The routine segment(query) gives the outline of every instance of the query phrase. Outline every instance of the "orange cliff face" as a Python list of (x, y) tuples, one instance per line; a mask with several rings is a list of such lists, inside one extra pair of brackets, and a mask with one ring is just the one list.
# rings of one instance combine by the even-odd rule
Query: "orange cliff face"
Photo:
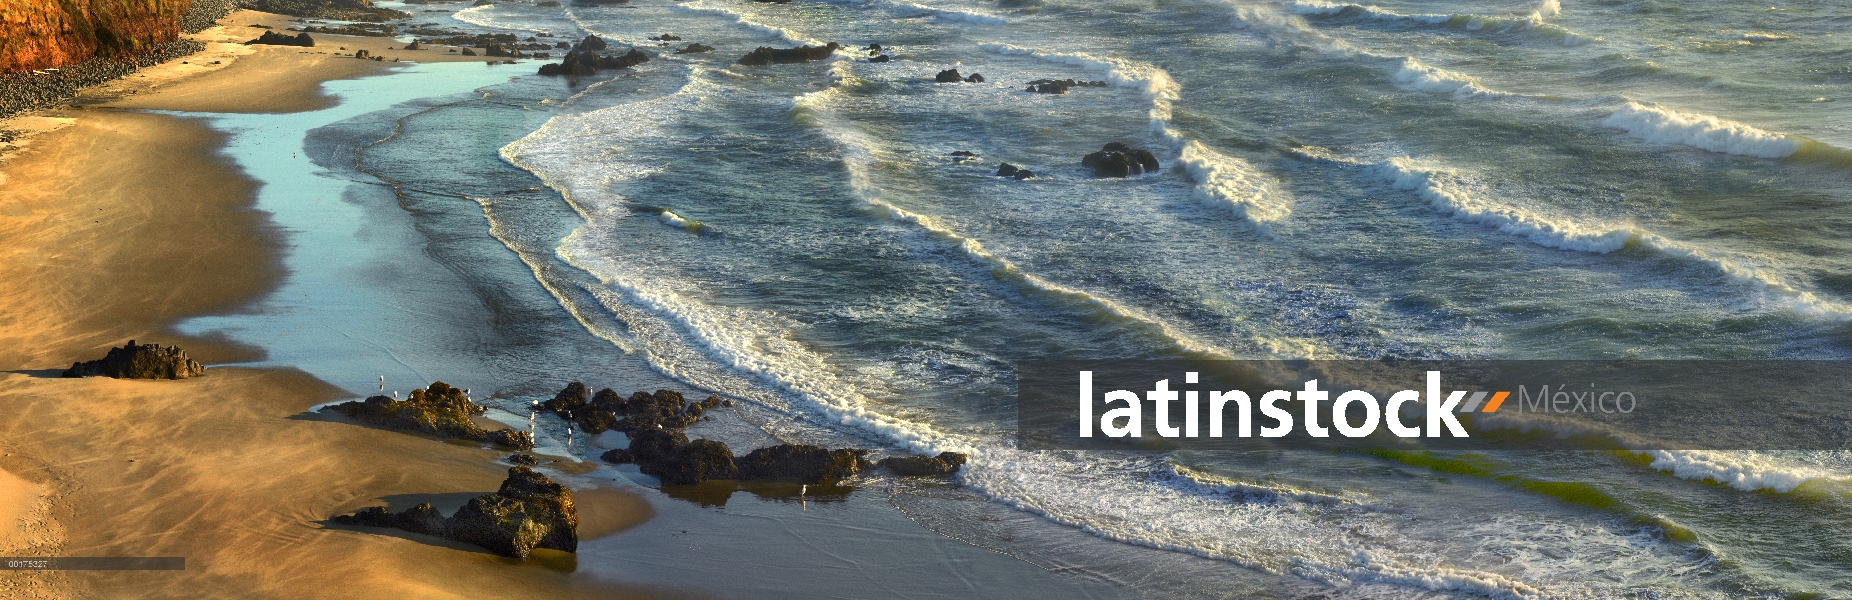
[(153, 45), (178, 39), (180, 17), (188, 10), (191, 0), (0, 0), (0, 74), (69, 65), (99, 56), (115, 56), (144, 51)]

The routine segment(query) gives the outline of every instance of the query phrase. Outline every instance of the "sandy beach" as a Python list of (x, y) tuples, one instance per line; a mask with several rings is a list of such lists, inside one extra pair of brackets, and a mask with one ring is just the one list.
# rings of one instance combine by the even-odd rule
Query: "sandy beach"
[[(62, 379), (57, 374), (76, 360), (90, 360), (129, 340), (180, 345), (205, 364), (251, 361), (262, 351), (216, 340), (183, 337), (170, 329), (178, 319), (238, 310), (278, 285), (284, 240), (253, 205), (256, 185), (216, 151), (224, 138), (196, 121), (126, 109), (267, 112), (311, 111), (333, 101), (315, 91), (324, 80), (386, 73), (392, 64), (224, 42), (187, 61), (221, 61), (209, 66), (171, 62), (87, 95), (80, 107), (16, 120), (8, 128), (39, 131), (0, 152), (0, 297), (7, 307), (0, 322), (0, 460), (0, 556), (185, 556), (188, 569), (176, 572), (0, 572), (0, 596), (12, 598), (133, 597), (264, 597), (441, 598), (640, 597), (654, 594), (609, 588), (570, 574), (571, 555), (540, 556), (524, 562), (495, 556), (482, 549), (396, 531), (343, 529), (328, 522), (330, 517), (384, 501), (396, 510), (424, 500), (450, 511), (466, 497), (494, 491), (506, 473), (498, 452), (376, 429), (307, 411), (311, 406), (351, 395), (297, 370), (218, 367), (199, 378), (180, 381)], [(616, 490), (578, 490), (582, 539), (620, 532), (649, 518), (650, 508), (639, 498)], [(230, 22), (283, 19), (245, 11)], [(226, 39), (256, 37), (217, 29), (204, 33)], [(346, 40), (326, 35), (331, 51)]]

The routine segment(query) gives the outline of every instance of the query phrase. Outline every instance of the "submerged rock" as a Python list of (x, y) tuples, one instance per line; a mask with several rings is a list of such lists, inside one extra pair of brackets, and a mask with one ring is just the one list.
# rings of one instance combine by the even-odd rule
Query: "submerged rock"
[(768, 47), (760, 47), (747, 54), (737, 61), (738, 64), (749, 66), (765, 66), (775, 64), (785, 64), (817, 61), (828, 57), (841, 46), (832, 42), (824, 46), (804, 46), (788, 49), (780, 49)]
[(948, 476), (954, 474), (965, 464), (967, 457), (963, 453), (943, 452), (934, 457), (918, 456), (888, 457), (881, 460), (875, 467), (888, 469), (896, 474), (904, 476)]
[(1105, 81), (1088, 81), (1069, 79), (1060, 80), (1048, 79), (1040, 79), (1028, 83), (1025, 91), (1038, 93), (1053, 94), (1066, 94), (1072, 87), (1104, 87), (1110, 84)]
[(331, 407), (336, 411), (363, 422), (385, 428), (441, 437), (485, 442), (499, 447), (520, 450), (531, 449), (534, 445), (531, 435), (524, 431), (509, 429), (487, 431), (475, 424), (472, 417), (483, 414), (487, 408), (472, 403), (461, 391), (442, 382), (433, 382), (428, 389), (414, 390), (406, 400), (398, 401), (386, 396), (374, 396), (361, 401), (347, 402)]
[(698, 43), (691, 43), (686, 47), (675, 51), (676, 54), (688, 54), (712, 52), (715, 48)]
[(525, 466), (516, 466), (509, 469), (509, 474), (497, 492), (474, 497), (447, 519), (427, 502), (395, 514), (382, 507), (373, 507), (348, 515), (335, 516), (333, 520), (343, 525), (396, 528), (423, 534), (438, 536), (483, 547), (503, 556), (526, 557), (537, 547), (575, 553), (578, 542), (576, 529), (578, 522), (573, 496), (568, 489)]
[(1095, 177), (1125, 177), (1135, 174), (1155, 172), (1159, 170), (1159, 163), (1153, 154), (1147, 150), (1131, 148), (1122, 143), (1115, 142), (1104, 145), (1103, 150), (1086, 155), (1082, 160), (1082, 165), (1091, 169)]
[(63, 372), (61, 376), (70, 378), (94, 376), (104, 376), (127, 379), (181, 379), (202, 375), (205, 369), (203, 365), (190, 359), (184, 351), (175, 346), (160, 346), (152, 344), (138, 344), (131, 339), (124, 347), (110, 349), (103, 359), (73, 364), (71, 368)]
[(980, 74), (974, 73), (964, 79), (965, 82), (970, 83), (981, 83), (985, 82), (985, 78)]
[(890, 56), (882, 54), (884, 55), (877, 55), (869, 59), (869, 62), (874, 63), (884, 63), (889, 62), (892, 60)]

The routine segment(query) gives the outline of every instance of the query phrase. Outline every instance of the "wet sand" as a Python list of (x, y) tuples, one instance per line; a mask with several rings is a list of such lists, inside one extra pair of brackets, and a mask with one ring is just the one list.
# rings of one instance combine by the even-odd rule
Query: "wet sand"
[[(313, 109), (323, 96), (294, 93), (311, 101), (267, 104), (237, 90), (314, 86), (327, 79), (388, 72), (380, 62), (323, 58), (260, 49), (210, 68), (156, 71), (122, 102), (39, 116), (40, 132), (0, 156), (0, 344), (0, 538), (0, 556), (183, 556), (185, 571), (103, 572), (0, 571), (0, 597), (229, 597), (454, 598), (656, 597), (656, 591), (610, 588), (585, 575), (571, 574), (572, 557), (560, 552), (520, 562), (476, 548), (403, 532), (330, 526), (329, 518), (358, 508), (428, 496), (463, 498), (495, 490), (506, 473), (499, 452), (365, 427), (306, 409), (349, 394), (297, 370), (217, 367), (198, 379), (167, 381), (58, 378), (59, 370), (130, 340), (179, 344), (207, 364), (254, 360), (260, 350), (175, 334), (170, 325), (187, 317), (238, 310), (276, 287), (284, 274), (278, 258), (288, 242), (253, 205), (256, 185), (217, 152), (224, 138), (199, 123), (169, 116), (124, 111), (122, 107), (200, 110), (229, 97), (254, 113)], [(623, 531), (651, 515), (643, 499), (615, 490), (578, 490), (583, 539)]]

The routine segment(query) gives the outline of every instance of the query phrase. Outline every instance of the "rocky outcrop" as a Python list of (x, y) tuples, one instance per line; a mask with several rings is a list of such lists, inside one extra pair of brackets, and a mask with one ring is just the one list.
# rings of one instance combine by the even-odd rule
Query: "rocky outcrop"
[(600, 51), (608, 48), (608, 44), (596, 36), (588, 36), (567, 53), (561, 62), (544, 65), (539, 68), (539, 75), (593, 76), (600, 70), (629, 68), (651, 60), (647, 54), (635, 48), (622, 55), (614, 56), (599, 54)]
[(417, 533), (442, 537), (479, 546), (504, 556), (526, 557), (537, 547), (575, 553), (578, 545), (576, 508), (571, 491), (525, 466), (514, 466), (497, 492), (474, 497), (447, 519), (427, 502), (398, 513), (391, 513), (382, 506), (364, 509), (353, 514), (334, 517), (333, 521), (342, 525), (396, 528)]
[(882, 54), (884, 55), (877, 55), (869, 59), (869, 62), (874, 63), (884, 63), (889, 62), (892, 60), (890, 56)]
[(832, 42), (824, 46), (802, 46), (797, 48), (785, 49), (766, 47), (760, 47), (747, 54), (737, 61), (738, 64), (749, 66), (765, 66), (775, 64), (785, 64), (817, 61), (828, 57), (841, 46)]
[(244, 7), (254, 10), (303, 17), (310, 17), (343, 21), (366, 22), (381, 22), (412, 17), (410, 13), (373, 6), (370, 0), (245, 0)]
[(315, 45), (313, 38), (307, 33), (301, 33), (295, 36), (291, 36), (273, 31), (265, 31), (257, 38), (247, 42), (246, 45), (277, 45), (307, 47), (311, 47)]
[(439, 437), (484, 442), (502, 448), (522, 450), (534, 448), (532, 436), (524, 431), (509, 429), (487, 431), (475, 424), (473, 417), (484, 413), (487, 409), (470, 401), (462, 391), (442, 382), (434, 382), (426, 389), (412, 391), (407, 400), (399, 401), (387, 396), (374, 396), (361, 401), (346, 402), (332, 407), (336, 411), (362, 422), (385, 428)]
[(105, 376), (123, 379), (181, 379), (203, 375), (206, 367), (190, 359), (184, 351), (174, 346), (160, 346), (152, 344), (138, 344), (132, 340), (123, 347), (110, 349), (103, 359), (73, 364), (71, 368), (63, 372), (61, 376), (71, 378), (97, 376)]
[(736, 461), (740, 479), (754, 481), (774, 481), (807, 484), (832, 484), (851, 478), (872, 465), (864, 458), (868, 450), (850, 449), (830, 450), (815, 446), (805, 445), (782, 444), (754, 450)]
[(712, 52), (715, 48), (698, 43), (691, 43), (686, 47), (675, 51), (676, 54), (688, 54)]
[(652, 41), (683, 41), (683, 38), (672, 34), (665, 34), (667, 33), (649, 37), (648, 39)]
[(1135, 174), (1157, 172), (1159, 168), (1159, 163), (1152, 153), (1146, 150), (1131, 148), (1122, 143), (1115, 142), (1104, 145), (1103, 150), (1086, 155), (1082, 160), (1082, 165), (1092, 169), (1095, 177), (1125, 177)]
[(943, 452), (934, 457), (922, 456), (909, 456), (884, 458), (876, 464), (876, 468), (884, 468), (898, 475), (907, 476), (949, 476), (955, 473), (965, 464), (967, 457), (963, 453)]
[(700, 438), (689, 442), (680, 431), (660, 430), (633, 434), (629, 448), (607, 452), (600, 458), (608, 462), (637, 464), (641, 472), (657, 477), (665, 485), (689, 485), (711, 480), (769, 481), (806, 484), (833, 484), (850, 478), (872, 466), (865, 458), (866, 450), (852, 449), (829, 450), (815, 446), (784, 444), (756, 450), (736, 458), (725, 443)]
[(609, 389), (601, 390), (594, 395), (587, 395), (588, 389), (582, 383), (573, 382), (551, 399), (542, 404), (542, 408), (577, 424), (584, 433), (597, 434), (607, 430), (630, 432), (642, 432), (660, 430), (678, 430), (697, 422), (703, 413), (720, 405), (722, 401), (717, 397), (711, 396), (698, 403), (689, 403), (681, 393), (668, 390), (658, 390), (653, 393), (639, 391), (626, 398)]
[(934, 78), (935, 83), (956, 83), (962, 81), (963, 77), (957, 69), (948, 69), (938, 73)]
[(1105, 87), (1110, 84), (1105, 81), (1085, 81), (1070, 79), (1059, 80), (1047, 79), (1040, 79), (1028, 83), (1025, 91), (1037, 93), (1054, 94), (1067, 94), (1072, 87)]
[(1035, 177), (1035, 175), (1032, 171), (1018, 167), (1009, 163), (1001, 163), (995, 176), (1004, 177), (1011, 177), (1018, 180), (1023, 180)]
[(974, 73), (964, 79), (965, 82), (970, 83), (981, 83), (985, 82), (985, 78), (980, 74)]
[(134, 2), (107, 0), (10, 0), (0, 12), (0, 73), (24, 72), (39, 69), (63, 67), (98, 57), (120, 58), (151, 51), (158, 45), (176, 40), (180, 34), (180, 20), (190, 7), (189, 0), (145, 0)]

